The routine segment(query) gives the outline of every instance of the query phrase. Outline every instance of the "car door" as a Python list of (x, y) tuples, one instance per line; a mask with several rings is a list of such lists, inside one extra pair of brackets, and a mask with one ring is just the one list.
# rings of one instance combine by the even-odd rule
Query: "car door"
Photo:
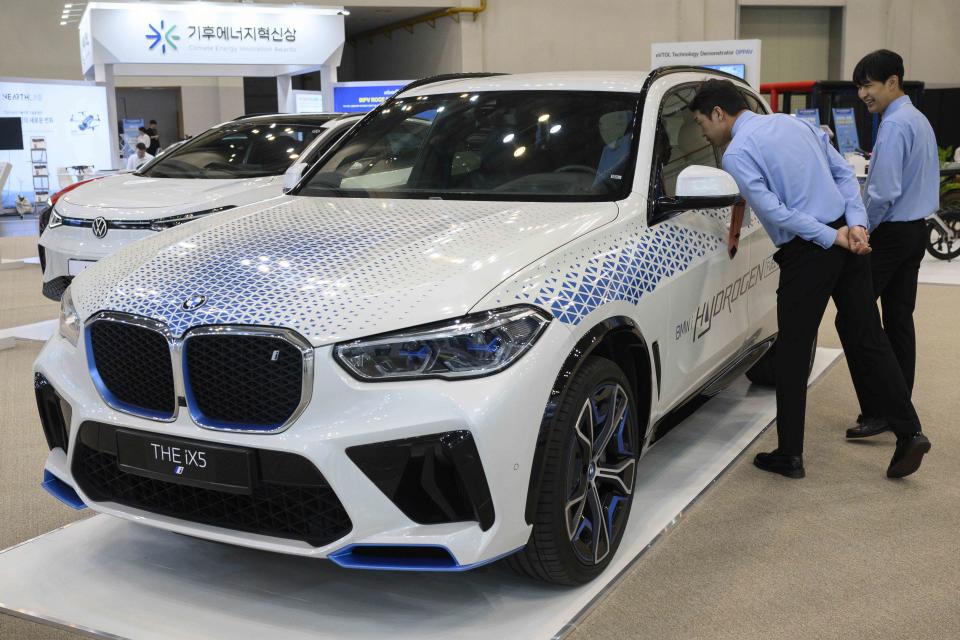
[(749, 278), (749, 251), (739, 250), (732, 259), (727, 252), (727, 238), (732, 212), (732, 206), (719, 206), (701, 209), (685, 209), (675, 201), (677, 178), (683, 169), (696, 165), (719, 168), (720, 153), (704, 139), (687, 106), (696, 92), (697, 84), (687, 83), (667, 91), (660, 102), (652, 164), (648, 223), (656, 236), (671, 239), (660, 248), (666, 259), (678, 262), (682, 266), (669, 283), (670, 338), (661, 344), (662, 364), (661, 403), (672, 406), (694, 392), (741, 350), (748, 330), (748, 308), (741, 289), (744, 273)]

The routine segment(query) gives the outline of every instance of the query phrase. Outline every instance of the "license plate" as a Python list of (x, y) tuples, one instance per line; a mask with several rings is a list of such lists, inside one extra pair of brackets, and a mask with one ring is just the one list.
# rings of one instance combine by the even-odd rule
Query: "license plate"
[(95, 263), (95, 261), (79, 260), (70, 259), (68, 262), (68, 274), (71, 276), (76, 276)]
[(160, 437), (147, 433), (119, 429), (116, 433), (119, 467), (124, 471), (132, 474), (174, 483), (240, 494), (251, 494), (251, 475), (250, 452), (244, 449), (213, 445), (203, 442)]

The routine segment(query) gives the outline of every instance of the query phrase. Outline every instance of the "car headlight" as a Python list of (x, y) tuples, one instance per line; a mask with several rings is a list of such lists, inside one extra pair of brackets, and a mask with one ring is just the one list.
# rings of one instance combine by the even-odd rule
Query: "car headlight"
[(77, 345), (82, 327), (82, 322), (72, 300), (72, 295), (69, 286), (62, 295), (61, 300), (59, 323), (59, 333), (73, 345)]
[(149, 227), (154, 231), (160, 231), (189, 222), (197, 218), (229, 209), (235, 208), (235, 205), (229, 205), (210, 209), (154, 220)]
[(55, 228), (61, 226), (63, 223), (62, 218), (54, 207), (51, 211), (47, 228)]
[(439, 377), (449, 379), (458, 379), (487, 375), (498, 372), (510, 366), (531, 347), (542, 333), (551, 319), (540, 309), (524, 306), (476, 314), (455, 320), (392, 334), (337, 345), (334, 350), (335, 358), (353, 375), (363, 380), (374, 381)]

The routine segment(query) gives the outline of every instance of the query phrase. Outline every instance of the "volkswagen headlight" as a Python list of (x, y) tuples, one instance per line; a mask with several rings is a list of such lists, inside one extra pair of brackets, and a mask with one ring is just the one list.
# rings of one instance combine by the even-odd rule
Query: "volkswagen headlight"
[(551, 319), (546, 313), (536, 308), (523, 306), (476, 314), (455, 320), (368, 339), (363, 339), (338, 345), (334, 349), (335, 358), (353, 375), (363, 380), (375, 381), (440, 377), (448, 379), (458, 379), (488, 375), (507, 368), (528, 351), (543, 332)]
[(82, 323), (79, 315), (73, 303), (70, 287), (67, 287), (62, 296), (61, 301), (59, 321), (59, 333), (73, 345), (77, 345), (82, 327)]
[(235, 208), (235, 205), (228, 205), (200, 211), (163, 218), (152, 221), (150, 228), (154, 231), (160, 231), (189, 222), (197, 218), (229, 209)]
[(57, 212), (55, 206), (51, 211), (48, 224), (46, 228), (50, 228), (50, 229), (58, 227), (63, 224), (62, 218), (58, 212)]

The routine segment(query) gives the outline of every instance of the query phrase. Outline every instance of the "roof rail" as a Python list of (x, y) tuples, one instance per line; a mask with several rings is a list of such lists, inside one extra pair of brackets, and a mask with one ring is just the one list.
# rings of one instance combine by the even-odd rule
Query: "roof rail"
[(673, 73), (684, 72), (699, 72), (722, 76), (726, 78), (746, 83), (746, 80), (730, 73), (701, 66), (691, 65), (671, 65), (656, 68), (651, 71), (647, 81), (648, 85), (659, 78)]
[(412, 81), (396, 92), (394, 95), (398, 95), (407, 91), (430, 84), (452, 80), (463, 79), (489, 77), (494, 76), (507, 75), (506, 73), (496, 72), (464, 72), (458, 73), (441, 74), (427, 77)]

